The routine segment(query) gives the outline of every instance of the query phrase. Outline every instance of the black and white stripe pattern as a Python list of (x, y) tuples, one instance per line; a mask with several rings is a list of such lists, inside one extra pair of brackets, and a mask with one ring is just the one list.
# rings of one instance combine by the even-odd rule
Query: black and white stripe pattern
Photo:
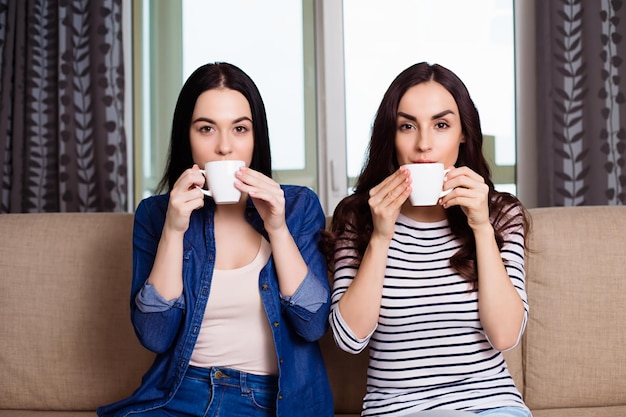
[[(478, 315), (477, 293), (463, 278), (450, 268), (449, 259), (459, 248), (460, 244), (451, 231), (447, 220), (435, 223), (418, 223), (400, 214), (395, 226), (395, 233), (390, 246), (378, 326), (368, 338), (358, 339), (344, 322), (337, 307), (338, 301), (351, 283), (357, 271), (352, 261), (356, 255), (353, 247), (345, 246), (337, 249), (334, 287), (332, 299), (331, 327), (338, 345), (348, 352), (357, 353), (369, 345), (370, 356), (367, 387), (363, 416), (399, 416), (411, 411), (441, 408), (463, 410), (478, 410), (501, 406), (518, 406), (525, 407), (509, 373), (501, 353), (491, 346), (482, 328)], [(528, 308), (524, 279), (524, 240), (521, 226), (510, 229), (501, 252), (509, 275), (524, 302), (526, 312), (520, 338), (527, 319)]]

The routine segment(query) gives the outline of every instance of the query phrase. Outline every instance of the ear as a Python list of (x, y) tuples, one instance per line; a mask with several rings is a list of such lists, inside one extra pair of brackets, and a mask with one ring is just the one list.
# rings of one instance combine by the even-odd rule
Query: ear
[(461, 135), (460, 142), (461, 143), (466, 143), (466, 140), (464, 135)]

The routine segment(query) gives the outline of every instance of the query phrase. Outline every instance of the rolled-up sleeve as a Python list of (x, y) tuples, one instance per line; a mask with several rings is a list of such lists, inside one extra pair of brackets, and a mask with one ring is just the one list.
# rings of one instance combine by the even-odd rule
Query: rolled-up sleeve
[(327, 303), (329, 298), (329, 291), (315, 277), (308, 269), (306, 277), (292, 296), (283, 296), (281, 293), (281, 299), (290, 305), (296, 305), (301, 307), (311, 313), (314, 313), (318, 311), (320, 307)]
[(184, 308), (184, 298), (182, 294), (177, 299), (171, 300), (167, 300), (158, 293), (154, 286), (150, 284), (146, 280), (146, 282), (135, 298), (136, 305), (139, 310), (144, 313), (149, 313), (162, 312), (174, 307), (180, 308)]

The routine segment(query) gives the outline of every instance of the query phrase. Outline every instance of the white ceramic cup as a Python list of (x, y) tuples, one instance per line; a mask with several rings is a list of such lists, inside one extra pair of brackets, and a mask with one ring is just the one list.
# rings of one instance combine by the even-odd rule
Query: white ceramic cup
[(415, 163), (403, 165), (410, 170), (412, 181), (412, 190), (409, 199), (413, 206), (429, 206), (436, 205), (439, 199), (449, 193), (452, 189), (443, 191), (442, 189), (445, 175), (450, 169), (444, 169), (443, 163)]
[(216, 204), (230, 204), (238, 202), (242, 194), (234, 185), (236, 179), (235, 174), (241, 167), (245, 166), (245, 162), (238, 160), (220, 160), (206, 163), (204, 169), (199, 170), (205, 175), (207, 189), (200, 188), (203, 193), (208, 196), (213, 198)]

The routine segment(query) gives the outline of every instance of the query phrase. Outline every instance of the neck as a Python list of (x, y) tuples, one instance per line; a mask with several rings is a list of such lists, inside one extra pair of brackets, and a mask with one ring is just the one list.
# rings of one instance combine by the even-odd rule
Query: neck
[(239, 202), (231, 204), (215, 204), (215, 216), (223, 219), (230, 218), (237, 218), (242, 219), (245, 211), (246, 206), (247, 202), (247, 198), (242, 196), (241, 200)]
[(442, 206), (438, 205), (430, 206), (412, 206), (408, 200), (403, 204), (401, 209), (401, 213), (415, 221), (429, 223), (441, 221), (447, 218), (445, 210)]

